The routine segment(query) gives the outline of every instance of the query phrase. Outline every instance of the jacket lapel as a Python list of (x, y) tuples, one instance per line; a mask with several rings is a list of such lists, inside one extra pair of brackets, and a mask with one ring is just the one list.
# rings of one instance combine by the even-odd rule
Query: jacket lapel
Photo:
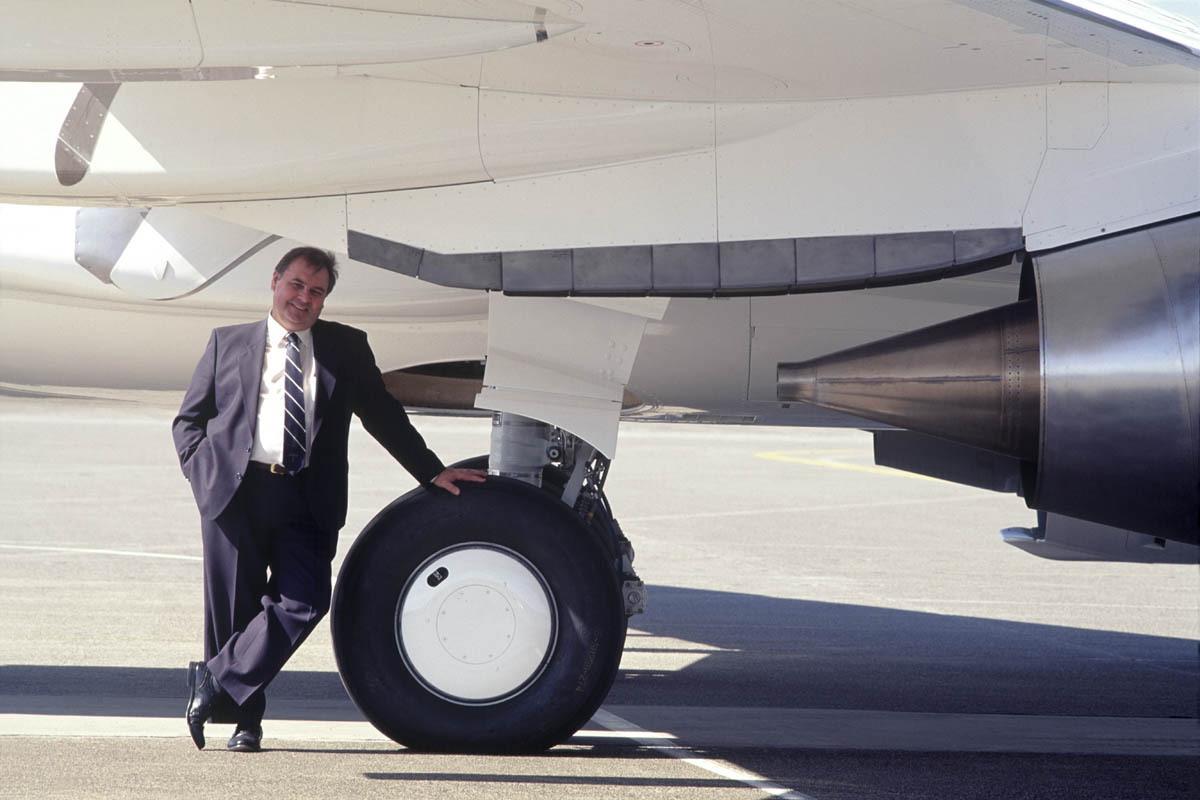
[(245, 419), (249, 425), (252, 437), (257, 420), (259, 395), (265, 354), (267, 325), (265, 319), (260, 322), (246, 325), (246, 338), (242, 345), (237, 361), (241, 385)]
[(319, 320), (312, 329), (314, 357), (316, 361), (316, 375), (317, 381), (312, 438), (314, 442), (318, 434), (335, 387), (336, 377), (333, 366), (336, 362), (336, 343), (329, 337), (324, 325)]

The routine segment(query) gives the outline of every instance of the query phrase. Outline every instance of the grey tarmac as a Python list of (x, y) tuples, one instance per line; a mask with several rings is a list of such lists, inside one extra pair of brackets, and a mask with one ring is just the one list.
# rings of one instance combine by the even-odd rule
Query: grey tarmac
[[(1042, 798), (1188, 798), (1200, 796), (1200, 571), (1195, 566), (1058, 563), (1036, 559), (1001, 543), (1000, 528), (1033, 523), (1021, 500), (874, 467), (869, 434), (852, 430), (625, 424), (608, 486), (610, 501), (637, 551), (636, 566), (650, 588), (648, 614), (633, 618), (622, 668), (603, 711), (571, 741), (539, 756), (505, 757), (421, 754), (406, 750), (376, 733), (344, 695), (323, 623), (272, 686), (261, 755), (225, 753), (226, 726), (210, 726), (210, 749), (196, 752), (183, 725), (185, 666), (200, 648), (200, 569), (197, 515), (172, 451), (168, 427), (179, 393), (0, 388), (0, 797), (553, 797)], [(351, 439), (351, 509), (340, 552), (377, 511), (414, 482), (357, 427)], [(478, 455), (488, 447), (488, 419), (419, 417), (417, 425), (447, 461)]]

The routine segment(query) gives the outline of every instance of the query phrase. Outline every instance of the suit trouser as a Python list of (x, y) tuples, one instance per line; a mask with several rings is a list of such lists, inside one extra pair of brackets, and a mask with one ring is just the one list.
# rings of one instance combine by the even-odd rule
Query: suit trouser
[(204, 564), (205, 658), (209, 668), (239, 708), (214, 708), (213, 721), (255, 724), (262, 719), (265, 708), (265, 688), (329, 610), (331, 591), (331, 562), (336, 538), (313, 522), (301, 478), (250, 469), (228, 507), (214, 520), (202, 520)]

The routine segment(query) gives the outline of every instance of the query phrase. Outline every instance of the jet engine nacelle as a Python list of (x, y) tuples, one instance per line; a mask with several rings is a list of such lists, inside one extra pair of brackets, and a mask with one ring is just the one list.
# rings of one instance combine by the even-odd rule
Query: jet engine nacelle
[(1200, 215), (1031, 256), (1017, 303), (805, 362), (779, 365), (778, 390), (780, 400), (801, 400), (1020, 459), (1024, 495), (1029, 507), (1190, 544), (1200, 542)]

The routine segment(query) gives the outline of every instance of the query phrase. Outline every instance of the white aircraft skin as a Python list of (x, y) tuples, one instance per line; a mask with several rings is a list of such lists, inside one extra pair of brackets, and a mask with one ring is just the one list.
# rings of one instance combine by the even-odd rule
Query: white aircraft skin
[[(0, 263), (0, 337), (11, 344), (0, 352), (0, 375), (9, 383), (125, 389), (184, 389), (209, 329), (262, 316), (271, 271), (279, 257), (297, 242), (280, 239), (196, 293), (170, 300), (145, 299), (124, 288), (166, 283), (131, 271), (135, 267), (189, 264), (163, 241), (163, 252), (136, 262), (121, 260), (130, 272), (113, 271), (111, 284), (104, 284), (75, 261), (75, 207), (0, 205), (0, 235), (6, 257)], [(914, 286), (790, 296), (671, 299), (663, 319), (648, 323), (627, 389), (642, 402), (624, 411), (623, 418), (669, 421), (688, 418), (747, 420), (761, 415), (773, 424), (871, 425), (865, 421), (800, 405), (785, 409), (775, 399), (775, 364), (782, 358), (817, 355), (1003, 304), (1015, 297), (1020, 269), (1011, 267)], [(327, 303), (327, 316), (367, 330), (383, 372), (427, 364), (485, 360), (487, 353), (488, 293), (440, 286), (343, 258), (337, 288)], [(530, 298), (535, 310), (548, 299)]]
[[(212, 214), (344, 252), (347, 228), (446, 253), (1020, 226), (1032, 251), (1197, 210), (1196, 73), (1194, 53), (1102, 27), (1039, 3), (945, 2), (741, 2), (651, 5), (632, 2), (546, 4), (544, 16), (525, 3), (429, 4), (414, 0), (339, 7), (337, 3), (123, 2), (123, 13), (32, 3), (11, 10), (0, 47), (0, 106), (9, 110), (0, 159), (1, 196), (9, 201), (143, 206), (203, 202)], [(104, 76), (121, 81), (96, 138), (73, 144), (89, 164), (84, 178), (65, 186), (56, 168), (54, 146), (84, 82)], [(295, 200), (233, 205), (236, 200)]]
[[(121, 286), (137, 285), (138, 274), (113, 274), (114, 283), (103, 283), (75, 261), (75, 221), (78, 208), (51, 206), (0, 205), (0, 238), (4, 243), (4, 256), (0, 264), (0, 283), (3, 287), (0, 333), (9, 344), (0, 355), (0, 373), (5, 381), (26, 384), (183, 390), (210, 329), (262, 317), (269, 309), (269, 282), (275, 262), (294, 243), (280, 240), (194, 295), (170, 300), (147, 299)], [(439, 361), (481, 359), (486, 350), (486, 293), (443, 287), (342, 259), (340, 270), (342, 278), (330, 300), (329, 317), (367, 328), (384, 370), (425, 363), (431, 354)], [(165, 250), (142, 264), (187, 266), (187, 261)]]
[[(1091, 307), (1113, 361), (1083, 394), (1124, 408), (1140, 368), (1140, 330), (1114, 343), (1126, 291), (1156, 339), (1178, 349), (1159, 393), (1171, 414), (1114, 426), (1134, 477), (1195, 467), (1197, 368), (1195, 223), (1200, 207), (1200, 56), (1178, 20), (1127, 8), (1115, 26), (1095, 15), (1107, 4), (981, 0), (719, 0), (714, 2), (357, 0), (353, 2), (128, 0), (103, 6), (39, 2), (9, 3), (0, 41), (0, 331), (0, 379), (8, 383), (181, 389), (211, 327), (262, 317), (273, 264), (297, 242), (336, 251), (343, 271), (325, 315), (366, 329), (384, 372), (425, 365), (487, 361), (475, 408), (545, 421), (612, 458), (619, 419), (876, 426), (865, 419), (777, 399), (777, 368), (1026, 299), (1036, 272), (1042, 375), (1042, 480), (1069, 501), (1018, 546), (1048, 555), (1047, 532), (1069, 518), (1055, 556), (1149, 560), (1145, 546), (1196, 542), (1196, 530), (1152, 527), (1073, 506), (1077, 486), (1129, 483), (1090, 454), (1061, 460), (1073, 430), (1057, 403), (1077, 388), (1056, 366), (1069, 362)], [(1142, 469), (1140, 425), (1176, 449)], [(861, 244), (871, 260), (863, 278), (846, 255)], [(933, 245), (949, 247), (953, 256), (919, 256)], [(768, 269), (784, 253), (785, 278)], [(904, 269), (885, 272), (889, 252)]]

